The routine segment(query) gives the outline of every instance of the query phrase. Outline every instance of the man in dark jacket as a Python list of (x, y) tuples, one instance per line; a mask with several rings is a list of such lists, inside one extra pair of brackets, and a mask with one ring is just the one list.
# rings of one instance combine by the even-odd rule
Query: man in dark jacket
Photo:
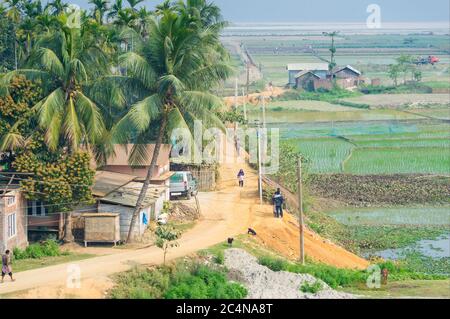
[(279, 187), (273, 196), (272, 200), (274, 207), (275, 213), (275, 217), (278, 218), (282, 218), (283, 216), (283, 211), (282, 207), (284, 202), (284, 199), (282, 195), (281, 196), (281, 191)]

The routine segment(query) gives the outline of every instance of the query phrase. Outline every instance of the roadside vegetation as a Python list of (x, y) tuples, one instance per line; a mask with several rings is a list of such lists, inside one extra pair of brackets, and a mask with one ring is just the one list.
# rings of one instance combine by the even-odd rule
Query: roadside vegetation
[(92, 257), (94, 255), (74, 253), (68, 251), (62, 250), (58, 242), (52, 239), (49, 239), (42, 242), (31, 244), (24, 249), (16, 248), (13, 251), (13, 266), (14, 272), (19, 272), (69, 262), (86, 259)]
[(135, 268), (129, 272), (116, 276), (116, 285), (110, 292), (109, 296), (114, 299), (243, 299), (247, 294), (246, 289), (240, 284), (227, 280), (227, 270), (216, 264), (205, 264), (205, 259), (199, 258), (192, 258), (187, 260), (177, 261), (167, 266), (163, 266), (150, 268), (141, 267)]

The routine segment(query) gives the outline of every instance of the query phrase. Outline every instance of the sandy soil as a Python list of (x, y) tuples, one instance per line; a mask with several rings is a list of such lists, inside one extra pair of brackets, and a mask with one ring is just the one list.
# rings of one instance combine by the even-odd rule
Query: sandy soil
[[(245, 104), (246, 102), (248, 106), (254, 105), (258, 105), (260, 97), (264, 96), (266, 100), (266, 103), (268, 103), (269, 99), (273, 97), (276, 97), (282, 95), (285, 91), (285, 89), (278, 87), (273, 87), (271, 88), (266, 88), (266, 90), (262, 92), (249, 94), (248, 98), (246, 97), (238, 96), (237, 100), (237, 104), (239, 105), (243, 105), (245, 100)], [(225, 97), (224, 99), (226, 106), (230, 107), (235, 105), (235, 99), (234, 95), (229, 97)]]
[[(240, 162), (234, 162), (234, 154), (226, 158), (225, 164), (220, 167), (221, 178), (218, 191), (199, 194), (202, 215), (196, 226), (185, 233), (179, 241), (179, 247), (170, 251), (167, 259), (173, 259), (187, 255), (224, 241), (229, 237), (245, 233), (250, 226), (257, 231), (258, 237), (263, 244), (291, 258), (295, 258), (298, 250), (298, 227), (292, 217), (286, 216), (284, 220), (274, 219), (271, 205), (260, 206), (257, 197), (257, 177), (247, 164)], [(21, 298), (102, 298), (111, 286), (111, 282), (107, 277), (116, 273), (125, 271), (138, 264), (160, 264), (164, 259), (161, 251), (157, 246), (133, 250), (125, 250), (106, 255), (84, 260), (69, 264), (64, 264), (22, 272), (16, 275), (16, 282), (6, 282), (0, 285), (0, 294)], [(366, 261), (308, 231), (305, 241), (306, 252), (311, 258), (341, 267), (358, 268), (363, 268), (367, 265)], [(246, 184), (244, 188), (238, 188), (236, 176), (239, 168), (244, 168), (246, 172)], [(78, 274), (81, 282), (80, 287), (70, 288), (70, 283), (73, 278), (77, 278)]]

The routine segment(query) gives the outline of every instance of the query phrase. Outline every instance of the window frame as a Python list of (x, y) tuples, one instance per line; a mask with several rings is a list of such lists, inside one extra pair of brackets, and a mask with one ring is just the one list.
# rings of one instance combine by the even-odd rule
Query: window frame
[(13, 213), (7, 215), (7, 231), (8, 239), (10, 239), (16, 236), (17, 236), (17, 212), (13, 212)]

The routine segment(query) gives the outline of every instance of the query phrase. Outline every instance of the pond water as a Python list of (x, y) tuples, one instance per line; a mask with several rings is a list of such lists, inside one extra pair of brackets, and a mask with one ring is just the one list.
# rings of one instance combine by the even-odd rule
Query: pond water
[(431, 225), (437, 225), (441, 226), (446, 225), (450, 225), (450, 206), (444, 206), (442, 207), (427, 207), (375, 208), (356, 208), (333, 211), (326, 213), (342, 223), (348, 225), (370, 225), (374, 226), (389, 225), (422, 225), (426, 226)]
[(414, 252), (419, 253), (424, 256), (434, 258), (450, 258), (450, 234), (447, 234), (433, 240), (421, 240), (412, 245), (403, 248), (393, 249), (389, 249), (381, 251), (375, 252), (371, 252), (363, 253), (364, 257), (374, 256), (378, 256), (384, 259), (390, 259), (395, 260), (404, 258), (408, 253)]
[[(450, 230), (450, 206), (444, 206), (442, 207), (410, 207), (388, 208), (353, 208), (327, 212), (327, 214), (343, 224), (350, 225), (360, 225), (373, 226), (394, 225), (399, 226), (403, 225), (424, 226), (447, 226)], [(385, 259), (402, 259), (409, 253), (418, 253), (426, 257), (430, 257), (435, 259), (442, 258), (450, 258), (450, 233), (446, 233), (435, 239), (426, 239), (420, 240), (413, 244), (402, 248), (390, 249), (379, 251), (371, 251), (363, 253), (363, 257), (378, 256)]]

